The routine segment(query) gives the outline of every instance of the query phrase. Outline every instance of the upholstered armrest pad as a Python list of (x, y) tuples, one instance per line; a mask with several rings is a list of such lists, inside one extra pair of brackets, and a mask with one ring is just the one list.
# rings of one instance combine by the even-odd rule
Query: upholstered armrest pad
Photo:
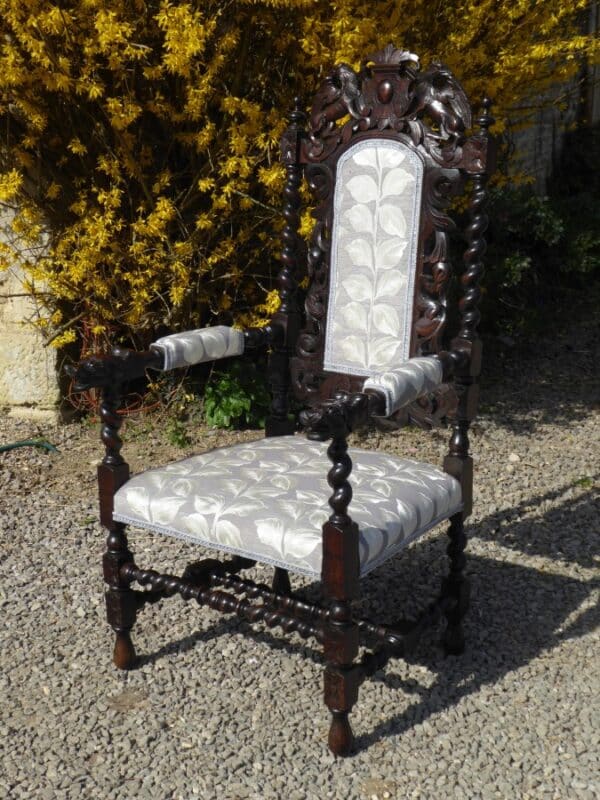
[(396, 369), (368, 378), (363, 386), (363, 390), (375, 390), (385, 396), (386, 408), (385, 416), (389, 416), (398, 410), (431, 391), (442, 382), (443, 374), (442, 362), (435, 356), (412, 358)]
[(214, 326), (170, 335), (160, 338), (150, 346), (151, 350), (162, 352), (164, 358), (163, 371), (189, 366), (200, 363), (242, 354), (244, 350), (244, 337), (243, 332), (226, 326)]

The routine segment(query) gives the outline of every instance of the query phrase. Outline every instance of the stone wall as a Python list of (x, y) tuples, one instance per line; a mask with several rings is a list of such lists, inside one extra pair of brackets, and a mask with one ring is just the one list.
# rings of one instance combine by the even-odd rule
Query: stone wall
[[(512, 157), (513, 171), (523, 172), (534, 177), (536, 191), (541, 194), (545, 193), (554, 168), (559, 163), (566, 134), (578, 121), (593, 127), (600, 123), (600, 66), (587, 64), (568, 84), (557, 85), (544, 97), (530, 98), (529, 105), (531, 109), (531, 126), (521, 131), (508, 131), (514, 147)], [(600, 23), (600, 2), (591, 2), (587, 11), (586, 32), (592, 35), (598, 35)]]
[[(11, 268), (0, 272), (0, 408), (8, 408), (10, 414), (17, 416), (47, 416), (56, 414), (59, 400), (59, 391), (57, 377), (57, 352), (49, 347), (44, 347), (43, 339), (31, 324), (35, 317), (35, 307), (23, 288), (23, 270), (15, 263)], [(5, 216), (0, 221), (0, 235), (7, 239), (9, 218)]]
[(567, 120), (573, 119), (574, 115), (571, 109), (566, 112), (561, 112), (556, 108), (551, 107), (538, 110), (536, 114), (536, 122), (529, 128), (516, 132), (511, 135), (514, 151), (512, 159), (512, 174), (523, 173), (534, 178), (535, 191), (541, 194), (546, 194), (549, 179), (551, 175), (555, 164), (559, 161), (565, 134)]

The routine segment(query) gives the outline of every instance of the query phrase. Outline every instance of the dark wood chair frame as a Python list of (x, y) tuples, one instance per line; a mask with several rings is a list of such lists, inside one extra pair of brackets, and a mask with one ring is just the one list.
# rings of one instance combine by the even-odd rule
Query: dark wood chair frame
[[(309, 408), (300, 416), (311, 438), (331, 441), (327, 451), (332, 466), (328, 474), (332, 514), (323, 527), (322, 583), (328, 602), (318, 606), (293, 596), (287, 571), (276, 567), (272, 587), (239, 577), (240, 571), (256, 563), (240, 556), (223, 561), (208, 559), (188, 565), (181, 577), (138, 568), (128, 545), (124, 524), (113, 521), (113, 495), (129, 478), (129, 468), (121, 453), (119, 405), (127, 382), (143, 376), (148, 368), (160, 368), (161, 356), (155, 352), (136, 352), (116, 347), (109, 356), (87, 359), (73, 372), (77, 390), (101, 387), (101, 437), (106, 452), (98, 470), (101, 524), (109, 530), (103, 561), (108, 621), (117, 635), (113, 660), (120, 669), (131, 669), (137, 661), (130, 634), (140, 608), (176, 594), (218, 611), (317, 639), (323, 646), (326, 665), (324, 699), (332, 715), (328, 744), (335, 755), (349, 755), (354, 745), (348, 715), (356, 701), (360, 682), (384, 666), (390, 657), (401, 657), (413, 648), (423, 631), (445, 615), (446, 625), (443, 642), (447, 653), (460, 653), (464, 646), (462, 620), (469, 603), (469, 586), (465, 574), (465, 519), (471, 513), (473, 473), (468, 434), (477, 407), (482, 345), (478, 336), (480, 281), (483, 270), (486, 182), (493, 167), (490, 101), (485, 99), (476, 134), (466, 136), (471, 124), (470, 109), (461, 86), (440, 63), (420, 72), (415, 55), (389, 47), (368, 57), (358, 73), (342, 63), (327, 77), (315, 99), (308, 122), (297, 101), (281, 146), (286, 173), (282, 265), (278, 279), (281, 307), (265, 328), (244, 331), (246, 348), (268, 348), (272, 405), (265, 436), (290, 435), (297, 429), (289, 414), (290, 391)], [(398, 424), (408, 421), (427, 427), (450, 417), (452, 432), (444, 469), (461, 483), (464, 509), (450, 518), (448, 552), (450, 567), (440, 595), (415, 622), (386, 626), (355, 618), (351, 603), (359, 596), (359, 532), (348, 511), (352, 495), (349, 477), (353, 466), (347, 452), (347, 435), (385, 411), (381, 394), (361, 391), (363, 378), (324, 372), (323, 361), (333, 189), (337, 156), (352, 144), (368, 138), (399, 138), (421, 155), (426, 165), (424, 182), (411, 355), (437, 354), (444, 367), (444, 383), (436, 392), (396, 415)], [(446, 293), (451, 270), (448, 254), (449, 200), (468, 178), (472, 188), (461, 285), (459, 330), (447, 350), (441, 350), (441, 337), (446, 321)], [(316, 199), (314, 232), (308, 249), (299, 235), (300, 187), (305, 175)], [(311, 279), (303, 328), (297, 290), (306, 262)], [(373, 645), (357, 660), (360, 642)], [(147, 589), (132, 589), (134, 581)]]

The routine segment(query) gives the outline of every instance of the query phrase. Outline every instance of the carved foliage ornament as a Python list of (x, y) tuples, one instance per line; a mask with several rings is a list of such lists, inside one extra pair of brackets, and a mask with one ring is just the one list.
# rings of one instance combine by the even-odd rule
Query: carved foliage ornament
[(327, 76), (315, 97), (310, 116), (310, 129), (304, 152), (305, 161), (320, 161), (328, 157), (339, 144), (347, 142), (356, 133), (374, 130), (406, 133), (415, 145), (422, 145), (428, 154), (442, 167), (459, 167), (471, 173), (485, 169), (485, 150), (473, 139), (465, 140), (465, 133), (472, 125), (471, 110), (464, 91), (449, 69), (440, 63), (434, 63), (426, 70), (420, 71), (418, 56), (389, 45), (383, 50), (369, 55), (357, 72), (347, 64), (341, 63)]

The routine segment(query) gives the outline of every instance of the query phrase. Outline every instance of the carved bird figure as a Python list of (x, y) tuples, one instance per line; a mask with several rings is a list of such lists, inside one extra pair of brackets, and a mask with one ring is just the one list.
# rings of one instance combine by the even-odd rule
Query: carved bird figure
[(359, 76), (348, 64), (340, 63), (324, 81), (321, 87), (315, 96), (310, 118), (311, 130), (314, 136), (331, 127), (334, 122), (347, 114), (355, 118), (361, 118), (368, 111), (359, 87)]
[(470, 127), (472, 123), (470, 107), (463, 89), (446, 67), (436, 62), (428, 69), (418, 74), (413, 85), (413, 100), (408, 114), (415, 115), (424, 111), (430, 115), (439, 128), (440, 138), (447, 140), (460, 134)]

